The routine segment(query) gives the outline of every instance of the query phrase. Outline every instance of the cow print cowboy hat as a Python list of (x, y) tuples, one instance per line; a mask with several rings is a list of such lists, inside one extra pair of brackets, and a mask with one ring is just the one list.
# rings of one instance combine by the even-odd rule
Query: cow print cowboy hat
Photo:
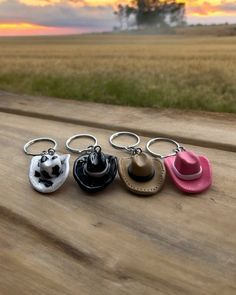
[(31, 184), (36, 191), (43, 193), (49, 193), (53, 192), (63, 185), (68, 176), (69, 172), (69, 163), (70, 155), (68, 154), (64, 155), (60, 155), (54, 152), (49, 150), (49, 152), (43, 155), (39, 156), (34, 156), (31, 161), (29, 175), (29, 179)]

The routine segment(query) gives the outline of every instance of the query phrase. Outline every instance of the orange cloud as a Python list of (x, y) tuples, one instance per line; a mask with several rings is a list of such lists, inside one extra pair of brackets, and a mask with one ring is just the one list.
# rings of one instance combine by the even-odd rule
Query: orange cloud
[(42, 6), (42, 7), (44, 6), (53, 5), (57, 4), (61, 2), (61, 0), (19, 0), (19, 2), (30, 6)]
[[(120, 0), (122, 1), (116, 0), (19, 0), (19, 2), (30, 6), (37, 6), (41, 7), (46, 6), (50, 6), (55, 5), (60, 3), (62, 4), (66, 4), (77, 7), (92, 6), (90, 7), (107, 6), (112, 6), (112, 7), (116, 6), (121, 3), (123, 3), (127, 4), (131, 2), (128, 0)], [(4, 0), (0, 0), (1, 1), (6, 1)]]
[(1, 24), (0, 25), (0, 29), (2, 30), (7, 29), (5, 30), (10, 29), (19, 29), (17, 30), (26, 29), (32, 29), (36, 30), (44, 28), (45, 27), (37, 25), (25, 23), (3, 23)]
[(83, 31), (73, 28), (65, 28), (51, 27), (43, 26), (27, 23), (1, 23), (0, 26), (0, 36), (19, 36), (23, 35), (25, 36), (42, 35), (46, 35), (77, 34), (83, 32)]
[(214, 0), (210, 1), (200, 0), (190, 0), (188, 1), (187, 2), (186, 8), (187, 15), (204, 16), (230, 15), (236, 15), (236, 4), (234, 0)]
[(0, 35), (5, 35), (5, 33), (7, 34), (10, 32), (18, 34), (18, 33), (23, 32), (28, 32), (26, 31), (34, 32), (34, 33), (38, 31), (46, 30), (50, 29), (47, 27), (33, 24), (25, 23), (0, 23)]
[[(217, 14), (217, 15), (221, 14), (226, 15), (236, 15), (236, 7), (235, 0), (181, 0), (177, 0), (177, 2), (186, 2), (186, 10), (188, 15), (213, 15)], [(133, 1), (129, 0), (17, 0), (21, 3), (31, 6), (36, 6), (40, 7), (49, 6), (53, 6), (58, 4), (67, 5), (77, 8), (82, 7), (89, 7), (108, 6), (115, 7), (119, 4), (129, 4)], [(0, 0), (0, 4), (2, 2), (8, 0)]]

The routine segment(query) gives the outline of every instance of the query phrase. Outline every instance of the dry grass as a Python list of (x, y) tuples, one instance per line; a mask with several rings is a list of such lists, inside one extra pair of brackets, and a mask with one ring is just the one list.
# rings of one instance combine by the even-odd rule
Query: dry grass
[(178, 36), (132, 35), (111, 35), (94, 35), (67, 37), (61, 37), (9, 38), (0, 38), (0, 88), (9, 91), (94, 101), (128, 105), (184, 108), (228, 112), (236, 112), (236, 37), (222, 37), (206, 36), (202, 37)]

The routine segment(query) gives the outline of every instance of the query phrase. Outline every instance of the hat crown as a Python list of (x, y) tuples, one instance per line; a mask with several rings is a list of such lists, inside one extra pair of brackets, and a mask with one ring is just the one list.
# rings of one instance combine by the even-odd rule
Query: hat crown
[(129, 172), (133, 175), (140, 177), (145, 177), (153, 174), (153, 170), (154, 170), (153, 166), (153, 162), (151, 157), (145, 153), (142, 152), (142, 153), (132, 156), (132, 160), (130, 165), (129, 168)]
[(201, 166), (199, 158), (194, 152), (188, 151), (184, 151), (177, 153), (177, 154), (175, 158), (174, 165), (177, 171), (183, 175), (192, 175), (200, 172), (201, 170)]
[(101, 153), (101, 147), (100, 149), (96, 149), (89, 154), (87, 162), (87, 170), (90, 172), (94, 173), (104, 171), (104, 168), (105, 170), (107, 165), (106, 158), (106, 157), (102, 151)]
[(39, 163), (40, 170), (43, 175), (46, 178), (52, 178), (56, 176), (61, 172), (62, 166), (61, 159), (59, 155), (55, 153), (55, 154), (52, 155), (48, 154), (44, 155), (40, 158)]

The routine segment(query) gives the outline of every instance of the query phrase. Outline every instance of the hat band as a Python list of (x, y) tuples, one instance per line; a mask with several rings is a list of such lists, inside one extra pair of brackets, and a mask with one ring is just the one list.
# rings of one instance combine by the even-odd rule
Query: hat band
[(174, 163), (173, 162), (172, 168), (174, 172), (177, 177), (183, 180), (195, 180), (200, 178), (202, 174), (202, 168), (200, 165), (200, 169), (199, 172), (192, 174), (188, 174), (188, 175), (180, 173), (177, 169)]
[(150, 180), (154, 177), (155, 173), (155, 171), (153, 168), (153, 172), (150, 174), (146, 176), (140, 176), (133, 174), (130, 170), (130, 166), (128, 169), (128, 173), (131, 178), (136, 181), (141, 182), (145, 182)]
[(84, 172), (88, 175), (92, 177), (99, 178), (103, 177), (109, 170), (110, 165), (109, 164), (107, 158), (106, 161), (106, 166), (104, 170), (99, 172), (92, 172), (87, 169), (87, 162), (84, 166)]

